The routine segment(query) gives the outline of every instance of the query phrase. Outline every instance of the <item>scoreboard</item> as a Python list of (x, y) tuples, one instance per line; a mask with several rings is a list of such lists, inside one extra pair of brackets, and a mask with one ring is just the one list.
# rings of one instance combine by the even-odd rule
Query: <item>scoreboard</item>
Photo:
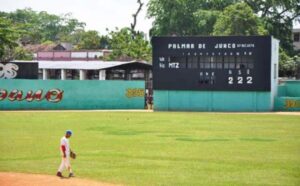
[(153, 88), (156, 90), (205, 90), (228, 91), (271, 91), (271, 36), (217, 36), (215, 37), (152, 37), (153, 57)]

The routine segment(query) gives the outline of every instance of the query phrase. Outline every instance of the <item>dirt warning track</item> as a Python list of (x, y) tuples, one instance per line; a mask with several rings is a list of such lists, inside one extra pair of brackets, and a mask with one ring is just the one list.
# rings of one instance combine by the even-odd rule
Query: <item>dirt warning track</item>
[(0, 185), (3, 186), (116, 186), (116, 184), (104, 183), (90, 180), (75, 178), (60, 178), (55, 176), (47, 175), (32, 174), (18, 173), (4, 172), (0, 172)]

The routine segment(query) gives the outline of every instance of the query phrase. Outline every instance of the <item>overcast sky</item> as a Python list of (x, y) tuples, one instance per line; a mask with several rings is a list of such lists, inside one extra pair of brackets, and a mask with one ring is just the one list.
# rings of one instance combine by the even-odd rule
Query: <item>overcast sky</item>
[[(132, 15), (137, 11), (138, 7), (137, 0), (0, 0), (0, 11), (10, 12), (18, 9), (31, 8), (36, 11), (46, 11), (49, 13), (59, 15), (68, 13), (72, 13), (73, 17), (81, 21), (86, 23), (86, 30), (97, 30), (101, 35), (108, 33), (105, 31), (107, 27), (108, 28), (113, 31), (115, 27), (123, 28), (121, 27), (130, 27), (130, 25), (133, 21)], [(146, 18), (146, 5), (149, 0), (141, 0), (145, 3), (138, 17), (136, 28), (138, 30), (140, 30), (148, 34), (149, 30), (151, 27), (152, 21)]]

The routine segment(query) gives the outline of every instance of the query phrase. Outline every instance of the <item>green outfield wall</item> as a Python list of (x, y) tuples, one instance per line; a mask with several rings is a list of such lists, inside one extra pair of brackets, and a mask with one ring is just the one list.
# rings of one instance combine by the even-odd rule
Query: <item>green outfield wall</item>
[(278, 95), (279, 96), (275, 97), (275, 101), (274, 110), (279, 111), (300, 111), (300, 81), (287, 81), (283, 83), (283, 85), (278, 86)]
[(160, 91), (156, 90), (154, 93), (154, 110), (170, 111), (174, 110), (197, 111), (244, 111), (242, 112), (249, 111), (271, 111), (273, 108), (271, 94), (270, 92), (247, 92), (237, 91), (233, 92), (227, 91)]
[(0, 80), (0, 110), (11, 110), (34, 109), (143, 109), (145, 101), (144, 99), (145, 91), (145, 81), (120, 81), (116, 80), (110, 81), (111, 80), (103, 81), (92, 81), (88, 80), (84, 81), (74, 80), (63, 80), (65, 81), (57, 80)]

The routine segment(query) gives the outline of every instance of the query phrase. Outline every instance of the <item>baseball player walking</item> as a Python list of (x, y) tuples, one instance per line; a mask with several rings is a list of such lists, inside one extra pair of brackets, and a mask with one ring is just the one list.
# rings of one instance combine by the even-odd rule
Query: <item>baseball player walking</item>
[(71, 130), (67, 130), (65, 134), (66, 135), (62, 137), (60, 143), (60, 149), (62, 157), (62, 160), (58, 170), (57, 175), (59, 177), (63, 177), (62, 174), (65, 168), (69, 171), (69, 177), (74, 177), (74, 175), (71, 168), (70, 159), (70, 153), (72, 152), (70, 148), (69, 140), (70, 136), (71, 138), (72, 132)]

